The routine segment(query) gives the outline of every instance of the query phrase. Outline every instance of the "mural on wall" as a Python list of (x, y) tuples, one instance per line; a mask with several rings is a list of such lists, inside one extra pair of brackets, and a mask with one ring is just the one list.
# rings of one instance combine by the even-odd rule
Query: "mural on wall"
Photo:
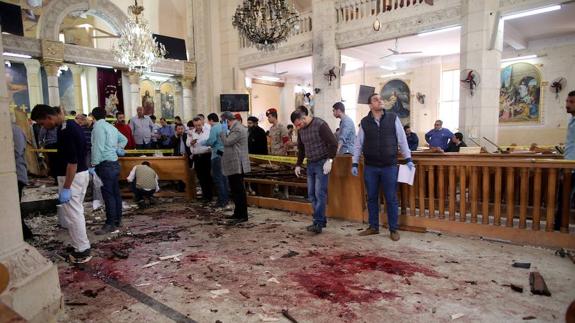
[(18, 63), (12, 62), (5, 68), (6, 81), (9, 99), (9, 106), (15, 106), (19, 107), (24, 111), (30, 112), (30, 104), (28, 86), (27, 73), (25, 65), (22, 63)]
[(160, 86), (161, 104), (161, 117), (168, 119), (174, 119), (174, 113), (175, 103), (174, 99), (175, 93), (175, 88), (173, 84), (165, 82)]
[(514, 63), (502, 69), (501, 74), (501, 82), (499, 103), (499, 123), (514, 123), (518, 122), (525, 123), (540, 123), (541, 119), (542, 102), (541, 97), (541, 74), (537, 67), (528, 63)]
[(60, 74), (58, 78), (59, 91), (60, 97), (60, 105), (64, 110), (67, 115), (70, 111), (74, 110), (78, 112), (82, 111), (81, 107), (75, 107), (75, 92), (73, 76), (72, 71), (66, 67), (60, 69)]
[(410, 119), (410, 89), (406, 82), (398, 79), (393, 79), (386, 83), (382, 88), (380, 92), (380, 95), (384, 105), (384, 109), (395, 113), (400, 119), (403, 125), (408, 124)]
[(154, 114), (154, 109), (155, 111), (154, 105), (155, 85), (152, 81), (148, 80), (143, 80), (140, 84), (140, 93), (142, 101), (142, 106), (144, 109), (144, 115), (150, 115)]
[(104, 107), (108, 116), (114, 116), (118, 112), (124, 112), (121, 71), (117, 70), (98, 68), (97, 71), (98, 99), (99, 106)]

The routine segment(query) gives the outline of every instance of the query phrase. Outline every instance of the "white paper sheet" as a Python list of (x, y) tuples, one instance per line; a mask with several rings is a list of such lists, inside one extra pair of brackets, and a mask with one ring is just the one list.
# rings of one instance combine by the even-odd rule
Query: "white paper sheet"
[(398, 178), (398, 182), (405, 183), (409, 185), (413, 185), (416, 170), (415, 166), (411, 171), (407, 165), (400, 165), (399, 168)]

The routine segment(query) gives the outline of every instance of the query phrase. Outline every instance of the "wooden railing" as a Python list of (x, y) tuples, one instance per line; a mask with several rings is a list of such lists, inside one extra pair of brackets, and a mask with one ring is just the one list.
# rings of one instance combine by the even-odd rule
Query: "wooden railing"
[(341, 0), (336, 6), (337, 23), (345, 23), (369, 17), (371, 17), (405, 8), (410, 8), (415, 6), (424, 4), (424, 0)]
[[(532, 156), (479, 154), (474, 156), (457, 154), (430, 155), (426, 154), (414, 154), (416, 177), (414, 185), (400, 184), (398, 190), (400, 206), (400, 224), (405, 226), (505, 240), (516, 243), (554, 247), (575, 248), (575, 231), (569, 228), (569, 224), (575, 224), (570, 205), (571, 174), (575, 167), (575, 162), (553, 159), (561, 156), (536, 155)], [(354, 178), (350, 173), (351, 157), (338, 156), (334, 162), (328, 189), (328, 216), (353, 221), (367, 222), (368, 218), (363, 180), (363, 164), (360, 164), (360, 176)], [(312, 213), (309, 203), (275, 199), (268, 197), (250, 197), (250, 203), (257, 206), (283, 209), (303, 213)], [(560, 231), (553, 230), (559, 200), (562, 204)], [(381, 224), (386, 222), (386, 207), (381, 207)], [(305, 190), (304, 185), (298, 185), (301, 189)]]

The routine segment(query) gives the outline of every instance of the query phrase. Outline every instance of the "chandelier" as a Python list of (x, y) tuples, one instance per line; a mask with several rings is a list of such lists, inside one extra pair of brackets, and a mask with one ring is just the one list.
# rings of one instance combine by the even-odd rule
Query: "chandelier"
[(127, 66), (130, 71), (134, 71), (141, 74), (145, 71), (149, 71), (158, 58), (163, 58), (166, 53), (164, 45), (156, 42), (145, 19), (141, 15), (144, 9), (143, 6), (138, 5), (137, 0), (135, 0), (133, 5), (128, 7), (129, 18), (124, 28), (120, 33), (120, 38), (118, 42), (112, 46), (112, 51), (117, 61), (122, 64)]
[(286, 0), (244, 0), (242, 5), (237, 8), (232, 23), (235, 28), (239, 31), (240, 35), (246, 38), (255, 45), (258, 50), (265, 50), (267, 51), (276, 49), (279, 44), (287, 40), (290, 33), (299, 21), (299, 14), (293, 6), (286, 3)]

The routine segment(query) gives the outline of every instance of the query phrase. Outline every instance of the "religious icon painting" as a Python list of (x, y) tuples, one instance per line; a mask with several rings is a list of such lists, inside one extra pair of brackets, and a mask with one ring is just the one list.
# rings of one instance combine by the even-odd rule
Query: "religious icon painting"
[(18, 107), (25, 111), (30, 112), (30, 104), (28, 87), (27, 72), (25, 65), (23, 63), (11, 62), (6, 65), (5, 73), (8, 92), (8, 98), (10, 107)]
[(509, 65), (501, 70), (501, 81), (499, 103), (499, 122), (511, 124), (514, 123), (541, 123), (542, 120), (541, 115), (542, 105), (541, 90), (542, 80), (541, 73), (537, 67), (528, 63), (521, 62)]
[(395, 113), (400, 119), (403, 125), (410, 124), (410, 112), (411, 108), (410, 103), (411, 95), (409, 86), (404, 80), (394, 79), (386, 83), (382, 88), (380, 92), (380, 96), (384, 105), (384, 109)]
[(140, 93), (142, 102), (142, 106), (144, 110), (144, 115), (153, 115), (155, 112), (154, 98), (155, 94), (155, 83), (149, 80), (142, 80), (140, 84)]
[(174, 85), (168, 82), (164, 82), (166, 83), (161, 84), (160, 88), (161, 102), (161, 116), (167, 119), (174, 119), (174, 112), (175, 104), (174, 99), (175, 93), (175, 89)]

